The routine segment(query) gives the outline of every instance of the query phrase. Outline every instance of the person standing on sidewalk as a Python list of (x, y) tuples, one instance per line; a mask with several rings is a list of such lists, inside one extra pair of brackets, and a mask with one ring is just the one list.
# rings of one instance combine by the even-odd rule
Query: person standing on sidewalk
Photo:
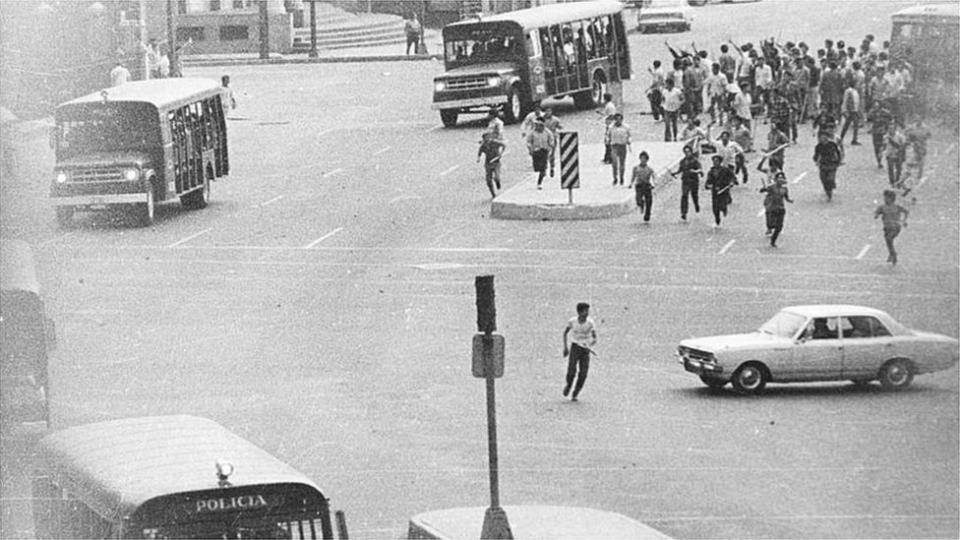
[(606, 142), (609, 128), (612, 124), (617, 113), (616, 105), (613, 102), (613, 95), (609, 93), (605, 93), (603, 97), (604, 101), (604, 105), (602, 113), (605, 125), (604, 127), (605, 153), (603, 159), (603, 163), (611, 164), (611, 155), (609, 142)]
[(628, 149), (631, 145), (631, 133), (629, 127), (622, 122), (622, 114), (616, 112), (613, 123), (607, 130), (607, 143), (610, 148), (610, 152), (613, 180), (613, 185), (624, 186), (625, 164)]
[(906, 208), (896, 203), (896, 193), (892, 190), (885, 190), (883, 194), (884, 198), (884, 204), (879, 206), (875, 211), (875, 219), (881, 216), (882, 220), (885, 241), (888, 251), (888, 257), (887, 262), (896, 265), (898, 260), (896, 251), (894, 245), (894, 239), (898, 236), (901, 231), (901, 227), (907, 227), (907, 218), (909, 213)]
[[(588, 374), (589, 368), (590, 355), (595, 354), (592, 350), (597, 341), (597, 335), (595, 323), (589, 316), (589, 304), (581, 302), (576, 305), (577, 316), (572, 318), (568, 321), (563, 333), (563, 356), (569, 358), (565, 386), (563, 390), (563, 396), (568, 396), (573, 385), (572, 401), (577, 401)], [(575, 379), (577, 384), (573, 387)]]
[(537, 120), (534, 124), (534, 131), (529, 134), (526, 141), (528, 151), (532, 159), (533, 170), (538, 173), (537, 186), (538, 190), (542, 189), (542, 183), (547, 169), (547, 165), (550, 158), (550, 154), (555, 147), (555, 142), (552, 134), (546, 130), (542, 120)]
[(767, 229), (770, 234), (770, 247), (777, 247), (776, 242), (782, 230), (786, 211), (784, 201), (793, 203), (789, 196), (788, 189), (786, 185), (786, 177), (782, 171), (778, 171), (774, 174), (774, 178), (772, 183), (761, 188), (760, 191), (766, 193), (764, 204), (766, 217)]
[(416, 15), (417, 14), (412, 14), (410, 19), (405, 22), (406, 46), (406, 55), (410, 56), (410, 50), (412, 44), (413, 46), (415, 55), (417, 52), (417, 48), (419, 44), (422, 27)]
[(638, 157), (639, 164), (633, 168), (632, 177), (629, 187), (634, 188), (636, 196), (636, 203), (638, 207), (643, 214), (644, 223), (649, 223), (652, 206), (652, 201), (653, 179), (655, 175), (655, 171), (648, 165), (649, 156), (646, 151), (641, 151)]

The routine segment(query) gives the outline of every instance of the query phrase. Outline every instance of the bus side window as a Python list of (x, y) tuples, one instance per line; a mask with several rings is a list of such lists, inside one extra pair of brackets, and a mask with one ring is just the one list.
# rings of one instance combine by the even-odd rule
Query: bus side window
[(592, 59), (596, 58), (596, 50), (592, 32), (592, 28), (589, 21), (581, 21), (581, 27), (579, 31), (584, 54), (587, 59)]
[(535, 58), (541, 55), (540, 45), (540, 41), (534, 36), (533, 32), (525, 34), (526, 49), (529, 58)]
[(565, 62), (562, 39), (560, 26), (556, 25), (550, 26), (550, 31), (552, 46), (552, 50), (554, 58), (554, 64), (561, 72), (565, 66)]

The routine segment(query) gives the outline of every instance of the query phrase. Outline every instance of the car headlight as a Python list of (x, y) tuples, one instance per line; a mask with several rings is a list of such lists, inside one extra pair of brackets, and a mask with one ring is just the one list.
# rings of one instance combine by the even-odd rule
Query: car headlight
[(435, 81), (434, 85), (435, 91), (444, 91), (446, 88), (446, 83), (443, 81)]
[(140, 171), (135, 168), (128, 168), (123, 171), (123, 176), (125, 180), (130, 181), (137, 181), (140, 177)]
[(56, 179), (57, 183), (66, 183), (68, 179), (68, 177), (67, 173), (63, 171), (59, 171), (56, 175)]
[(490, 87), (496, 87), (500, 85), (501, 80), (499, 76), (492, 76), (487, 78), (487, 85)]

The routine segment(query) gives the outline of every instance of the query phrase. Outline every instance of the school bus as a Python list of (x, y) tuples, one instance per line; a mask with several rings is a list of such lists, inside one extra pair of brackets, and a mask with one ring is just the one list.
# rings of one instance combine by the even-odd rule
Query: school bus
[(55, 112), (56, 124), (51, 140), (57, 158), (51, 192), (59, 225), (68, 226), (77, 210), (100, 210), (119, 205), (132, 209), (143, 226), (154, 222), (156, 203), (177, 197), (184, 207), (199, 209), (207, 206), (211, 192), (211, 182), (229, 174), (228, 144), (222, 93), (224, 89), (216, 81), (197, 78), (169, 78), (132, 82), (95, 92), (59, 105)]
[[(71, 427), (52, 434), (39, 441), (36, 468), (32, 482), (36, 538), (334, 538), (328, 501), (313, 482), (292, 467), (212, 420), (186, 415), (173, 415), (121, 419)], [(345, 537), (345, 523), (338, 530)]]
[(630, 56), (623, 16), (624, 4), (606, 0), (547, 5), (447, 24), (443, 29), (445, 74), (434, 79), (433, 110), (439, 110), (444, 126), (454, 126), (460, 113), (486, 112), (491, 108), (503, 108), (505, 123), (521, 121), (534, 104), (545, 99), (572, 96), (577, 107), (587, 109), (601, 105), (608, 84), (631, 79)]
[(0, 240), (0, 401), (2, 405), (0, 420), (5, 431), (18, 423), (44, 422), (49, 426), (49, 382), (48, 371), (49, 351), (55, 344), (55, 331), (52, 321), (47, 317), (37, 278), (32, 252), (28, 244), (19, 240), (4, 238)]
[(913, 84), (908, 90), (912, 95), (909, 103), (917, 112), (947, 119), (955, 123), (958, 113), (960, 69), (960, 6), (954, 3), (916, 6), (904, 9), (892, 15), (891, 50), (892, 58), (906, 61), (912, 66)]

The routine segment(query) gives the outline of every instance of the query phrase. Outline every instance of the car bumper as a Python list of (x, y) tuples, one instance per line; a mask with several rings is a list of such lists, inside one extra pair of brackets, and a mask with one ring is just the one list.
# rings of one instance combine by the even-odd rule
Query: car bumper
[(721, 378), (724, 370), (722, 366), (716, 364), (682, 356), (678, 356), (678, 362), (682, 364), (685, 370), (698, 375), (712, 377)]
[(461, 99), (457, 99), (441, 101), (436, 101), (432, 103), (432, 110), (458, 109), (499, 105), (507, 103), (507, 97), (503, 95), (483, 97)]
[(94, 207), (116, 204), (147, 203), (147, 193), (120, 193), (118, 194), (104, 194), (88, 195), (66, 196), (55, 197), (51, 200), (55, 206)]

